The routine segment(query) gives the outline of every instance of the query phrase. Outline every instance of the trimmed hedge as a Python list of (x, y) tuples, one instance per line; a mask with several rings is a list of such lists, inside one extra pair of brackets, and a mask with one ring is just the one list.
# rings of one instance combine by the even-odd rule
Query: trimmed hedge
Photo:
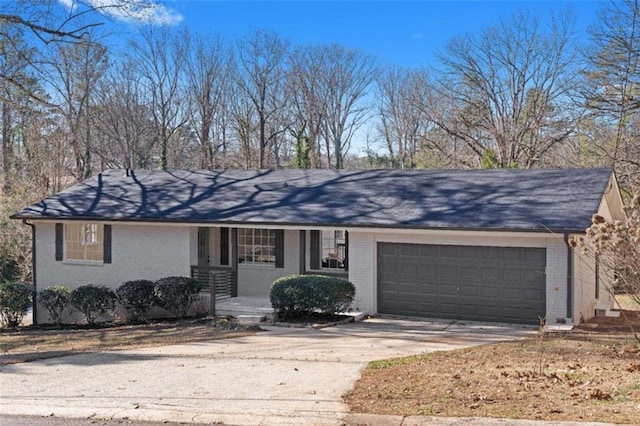
[(64, 311), (70, 305), (72, 288), (65, 286), (52, 286), (46, 288), (39, 292), (38, 297), (39, 302), (49, 313), (49, 315), (53, 323), (57, 325), (61, 325)]
[(88, 324), (93, 325), (99, 316), (103, 314), (111, 313), (115, 309), (116, 296), (113, 290), (103, 285), (88, 284), (77, 288), (72, 291), (70, 298), (71, 305), (83, 314)]
[(172, 313), (176, 318), (181, 319), (186, 317), (190, 308), (202, 289), (202, 284), (193, 278), (187, 277), (179, 277), (169, 277), (163, 278), (157, 281), (154, 288), (154, 295), (159, 306)]
[(332, 314), (346, 311), (353, 302), (355, 295), (355, 288), (353, 284), (346, 280), (334, 277), (318, 275), (291, 275), (276, 280), (271, 286), (270, 297), (272, 307), (286, 317), (293, 317), (318, 312), (325, 314)]
[(154, 292), (155, 282), (148, 280), (134, 280), (125, 282), (116, 289), (116, 295), (118, 300), (127, 312), (130, 321), (137, 322), (141, 321), (146, 323), (149, 319), (149, 313), (156, 303)]
[(0, 322), (3, 326), (12, 327), (18, 327), (27, 313), (32, 301), (33, 289), (31, 285), (19, 282), (0, 282)]

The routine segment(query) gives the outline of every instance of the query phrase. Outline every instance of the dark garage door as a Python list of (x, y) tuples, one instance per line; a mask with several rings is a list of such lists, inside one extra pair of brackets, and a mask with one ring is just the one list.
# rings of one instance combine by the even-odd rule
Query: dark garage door
[(526, 323), (538, 323), (538, 317), (545, 315), (546, 250), (542, 248), (493, 247), (386, 243), (378, 243), (378, 313), (453, 319)]

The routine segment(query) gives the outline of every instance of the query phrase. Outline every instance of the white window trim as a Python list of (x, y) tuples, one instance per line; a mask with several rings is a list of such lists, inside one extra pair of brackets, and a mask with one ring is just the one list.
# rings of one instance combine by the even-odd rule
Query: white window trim
[[(237, 246), (238, 254), (238, 266), (245, 268), (249, 267), (252, 268), (269, 268), (267, 269), (275, 268), (276, 262), (275, 231), (274, 229), (258, 228), (240, 228), (238, 231), (238, 242)], [(255, 252), (252, 256), (252, 260), (247, 260), (246, 258), (240, 263), (241, 251), (241, 247), (251, 247), (253, 252), (258, 247), (267, 247), (273, 249), (273, 261), (255, 261)], [(267, 231), (269, 234), (269, 240), (273, 242), (273, 245), (269, 245), (255, 244), (256, 235), (256, 231)], [(252, 244), (247, 245), (242, 242), (241, 237), (242, 232), (246, 233), (249, 232), (251, 233)]]
[[(94, 222), (82, 222), (80, 223), (65, 223), (63, 230), (63, 264), (75, 265), (104, 266), (104, 227), (102, 230), (102, 241), (99, 237), (101, 224)], [(98, 241), (94, 244), (100, 246), (101, 255), (101, 259), (99, 260), (86, 259), (86, 247), (84, 250), (85, 259), (69, 258), (67, 243), (68, 243), (67, 236), (67, 226), (80, 226), (81, 228), (80, 234), (82, 239), (83, 237), (82, 227), (87, 226), (88, 225), (96, 225), (96, 237)]]

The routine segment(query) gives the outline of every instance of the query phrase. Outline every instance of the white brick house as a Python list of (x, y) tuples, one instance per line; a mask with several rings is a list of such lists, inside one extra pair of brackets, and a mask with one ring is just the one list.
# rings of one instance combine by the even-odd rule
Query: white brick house
[[(127, 280), (205, 273), (223, 274), (232, 281), (231, 296), (267, 297), (272, 282), (279, 277), (299, 273), (333, 274), (350, 279), (357, 288), (354, 308), (365, 312), (506, 322), (536, 323), (544, 315), (549, 323), (575, 323), (593, 316), (596, 309), (610, 309), (613, 305), (604, 287), (612, 277), (597, 275), (594, 261), (569, 248), (565, 241), (589, 226), (592, 214), (625, 219), (615, 176), (607, 169), (574, 170), (416, 171), (379, 170), (365, 171), (296, 170), (251, 172), (241, 171), (109, 171), (20, 211), (12, 217), (33, 225), (35, 240), (34, 273), (37, 290), (53, 285), (78, 286), (94, 282), (115, 288)], [(37, 319), (46, 320), (40, 311)]]

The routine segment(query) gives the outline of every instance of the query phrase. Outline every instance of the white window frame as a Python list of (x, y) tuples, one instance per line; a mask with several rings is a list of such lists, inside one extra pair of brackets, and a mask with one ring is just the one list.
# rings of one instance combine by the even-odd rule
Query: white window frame
[[(66, 223), (64, 226), (64, 260), (73, 263), (80, 263), (103, 264), (104, 260), (104, 230), (103, 226), (97, 223)], [(70, 249), (70, 244), (78, 246), (73, 250)]]
[(238, 228), (238, 242), (237, 246), (238, 252), (238, 261), (240, 265), (258, 265), (275, 267), (276, 263), (276, 243), (275, 230), (262, 228)]
[(345, 271), (345, 267), (344, 263), (346, 255), (346, 237), (345, 230), (337, 229), (324, 229), (320, 231), (320, 269), (326, 271)]

